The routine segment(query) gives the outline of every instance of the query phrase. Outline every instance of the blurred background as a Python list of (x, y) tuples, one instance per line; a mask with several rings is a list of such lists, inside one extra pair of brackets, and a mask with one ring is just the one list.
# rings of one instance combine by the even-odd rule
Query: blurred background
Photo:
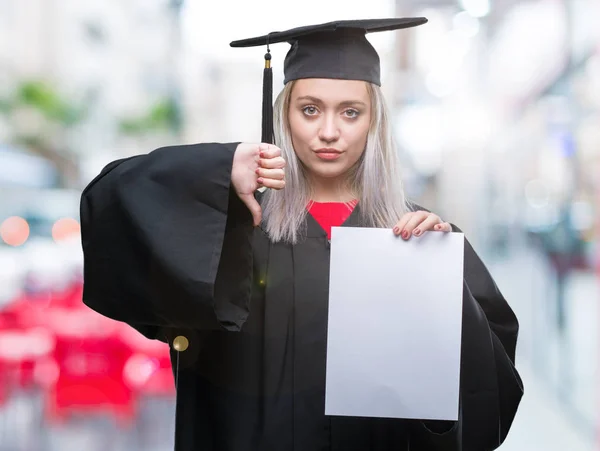
[[(81, 305), (82, 271), (78, 210), (81, 191), (108, 162), (170, 144), (209, 141), (257, 141), (260, 136), (261, 92), (264, 49), (231, 49), (229, 41), (329, 20), (426, 15), (430, 23), (410, 31), (369, 36), (382, 58), (382, 77), (405, 169), (406, 187), (413, 199), (460, 226), (478, 251), (521, 321), (517, 366), (527, 387), (522, 405), (503, 450), (585, 451), (598, 449), (599, 269), (600, 105), (600, 2), (593, 0), (377, 0), (352, 4), (341, 0), (290, 2), (269, 0), (208, 2), (195, 0), (0, 0), (0, 451), (107, 450), (172, 450), (174, 393), (166, 345), (149, 341), (125, 326), (100, 317)], [(275, 90), (282, 88), (282, 65), (288, 45), (272, 46)]]

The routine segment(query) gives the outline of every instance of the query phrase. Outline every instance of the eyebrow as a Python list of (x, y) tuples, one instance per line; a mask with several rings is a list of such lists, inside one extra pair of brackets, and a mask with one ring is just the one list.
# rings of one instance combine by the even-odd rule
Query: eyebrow
[[(339, 106), (351, 106), (349, 105), (361, 106), (365, 107), (368, 105), (364, 102), (359, 100), (349, 100), (341, 102), (340, 102)], [(302, 101), (306, 100), (317, 104), (321, 104), (324, 102), (320, 99), (312, 96), (303, 96), (296, 98), (296, 101)]]

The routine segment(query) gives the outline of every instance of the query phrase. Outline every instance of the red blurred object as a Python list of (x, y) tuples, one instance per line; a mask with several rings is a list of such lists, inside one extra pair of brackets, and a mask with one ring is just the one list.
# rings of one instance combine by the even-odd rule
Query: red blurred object
[(58, 369), (58, 375), (55, 383), (48, 388), (46, 402), (47, 414), (50, 421), (63, 421), (70, 412), (97, 413), (110, 413), (122, 423), (132, 423), (135, 415), (135, 402), (133, 390), (123, 381), (123, 368), (131, 353), (115, 333), (118, 324), (103, 317), (82, 306), (78, 309), (51, 308), (49, 314), (49, 325), (56, 335), (56, 348), (54, 356)]
[(175, 389), (168, 344), (155, 340), (149, 340), (129, 326), (123, 324), (120, 330), (120, 339), (133, 351), (124, 368), (124, 379), (137, 393), (143, 396), (163, 396), (170, 397), (175, 395)]
[[(0, 357), (0, 408), (5, 404), (8, 398), (9, 394), (8, 365)], [(0, 334), (4, 327), (3, 321), (0, 317)]]
[(69, 307), (77, 309), (82, 308), (83, 285), (80, 281), (69, 285), (64, 291), (58, 292), (53, 293), (51, 301), (51, 306)]
[(173, 397), (175, 390), (168, 345), (159, 341), (147, 339), (128, 325), (105, 318), (82, 304), (83, 284), (78, 281), (59, 291), (27, 293), (5, 306), (0, 313), (0, 405), (15, 390), (42, 388), (44, 393), (47, 419), (56, 422), (64, 421), (70, 413), (109, 413), (122, 424), (131, 424), (136, 414), (136, 402), (139, 397)]
[(82, 303), (83, 285), (79, 282), (70, 284), (65, 290), (49, 292), (47, 291), (36, 293), (25, 293), (4, 306), (0, 313), (0, 317), (6, 323), (10, 323), (16, 326), (25, 327), (44, 325), (46, 320), (46, 313), (51, 309), (56, 307), (76, 310), (83, 309), (88, 309)]
[(43, 328), (5, 328), (0, 329), (0, 365), (3, 369), (2, 374), (2, 379), (5, 391), (12, 389), (25, 389), (33, 387), (35, 383), (36, 365), (38, 361), (51, 355), (54, 350), (54, 337)]

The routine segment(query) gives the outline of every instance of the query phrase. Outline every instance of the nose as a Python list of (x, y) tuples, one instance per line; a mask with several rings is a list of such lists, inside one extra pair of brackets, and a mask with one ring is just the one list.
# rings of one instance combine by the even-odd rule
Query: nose
[(338, 140), (340, 136), (340, 131), (334, 114), (327, 114), (323, 117), (319, 132), (319, 138), (323, 141), (328, 143), (333, 142)]

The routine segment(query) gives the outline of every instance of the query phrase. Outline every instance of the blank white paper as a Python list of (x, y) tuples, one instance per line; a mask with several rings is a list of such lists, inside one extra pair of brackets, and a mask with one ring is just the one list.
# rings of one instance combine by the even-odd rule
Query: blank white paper
[(335, 227), (332, 231), (328, 329), (325, 415), (457, 421), (458, 415), (462, 314), (464, 233), (427, 232), (420, 237), (412, 237), (407, 241), (395, 236), (390, 229)]

